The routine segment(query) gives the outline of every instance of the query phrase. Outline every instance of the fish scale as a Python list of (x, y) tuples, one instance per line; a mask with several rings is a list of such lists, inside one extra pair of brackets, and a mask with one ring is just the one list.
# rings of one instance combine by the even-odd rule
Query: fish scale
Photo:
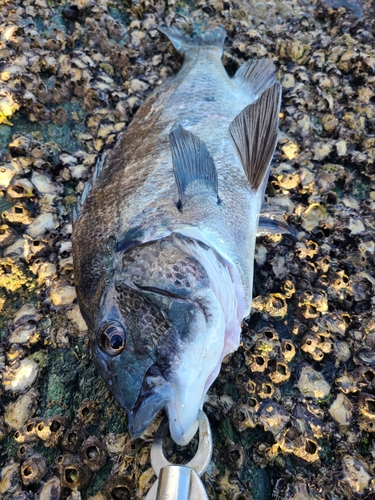
[[(161, 408), (166, 408), (173, 439), (180, 444), (187, 444), (197, 429), (197, 417), (207, 391), (219, 372), (223, 357), (237, 348), (243, 319), (250, 311), (257, 226), (271, 159), (277, 140), (277, 124), (280, 101), (280, 86), (275, 81), (273, 65), (268, 61), (250, 61), (238, 70), (234, 78), (229, 78), (221, 62), (225, 31), (218, 27), (191, 39), (177, 29), (164, 27), (163, 31), (186, 58), (180, 72), (156, 89), (139, 109), (130, 125), (104, 160), (97, 179), (84, 202), (74, 228), (73, 243), (75, 277), (80, 308), (88, 326), (93, 357), (101, 374), (119, 403), (128, 413), (130, 430), (134, 436), (140, 435)], [(182, 260), (188, 264), (181, 273)]]

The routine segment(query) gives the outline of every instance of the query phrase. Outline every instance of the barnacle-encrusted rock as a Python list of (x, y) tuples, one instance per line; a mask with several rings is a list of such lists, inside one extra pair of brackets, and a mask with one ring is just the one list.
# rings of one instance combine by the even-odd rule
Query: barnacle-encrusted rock
[(25, 486), (39, 482), (43, 478), (47, 471), (47, 464), (46, 460), (43, 456), (39, 454), (35, 454), (30, 457), (24, 461), (21, 467), (21, 475), (22, 481)]
[(330, 386), (321, 373), (315, 371), (312, 367), (308, 366), (303, 366), (300, 373), (299, 379), (297, 384), (298, 388), (305, 397), (309, 397), (317, 399), (325, 399), (330, 393)]

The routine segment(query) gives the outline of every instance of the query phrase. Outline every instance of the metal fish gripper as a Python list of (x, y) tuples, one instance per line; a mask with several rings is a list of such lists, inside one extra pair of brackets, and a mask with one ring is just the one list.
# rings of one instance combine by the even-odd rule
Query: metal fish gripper
[(168, 422), (166, 417), (162, 422), (155, 436), (153, 444), (151, 448), (151, 463), (154, 471), (158, 479), (151, 488), (148, 493), (145, 500), (209, 500), (203, 484), (200, 478), (206, 470), (212, 457), (213, 446), (211, 430), (208, 419), (203, 411), (199, 411), (198, 417), (199, 427), (199, 441), (197, 453), (187, 465), (176, 465), (169, 462), (166, 457), (163, 450), (163, 442), (167, 432), (168, 426)]

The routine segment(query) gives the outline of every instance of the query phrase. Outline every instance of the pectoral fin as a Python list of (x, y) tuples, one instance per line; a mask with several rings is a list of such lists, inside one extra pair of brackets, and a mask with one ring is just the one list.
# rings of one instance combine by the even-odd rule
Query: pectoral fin
[(234, 119), (229, 128), (229, 132), (238, 156), (245, 171), (248, 180), (253, 191), (264, 190), (268, 177), (271, 160), (277, 143), (278, 135), (278, 116), (280, 108), (281, 90), (280, 84), (276, 82), (262, 94), (258, 100), (248, 106)]
[(259, 217), (259, 222), (257, 230), (257, 236), (264, 236), (270, 234), (284, 234), (291, 237), (293, 240), (297, 240), (297, 233), (295, 229), (287, 224), (285, 221), (271, 219), (266, 217)]
[(208, 150), (204, 142), (194, 135), (186, 130), (180, 125), (173, 127), (169, 137), (172, 153), (172, 158), (176, 183), (178, 188), (179, 196), (178, 208), (182, 208), (188, 198), (198, 194), (214, 194), (218, 200), (218, 182), (217, 173), (213, 159)]

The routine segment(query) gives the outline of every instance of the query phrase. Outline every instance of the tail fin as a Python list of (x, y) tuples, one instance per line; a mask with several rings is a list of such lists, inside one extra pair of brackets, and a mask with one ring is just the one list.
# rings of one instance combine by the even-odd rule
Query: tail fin
[(189, 37), (182, 32), (179, 28), (175, 27), (162, 26), (157, 29), (167, 36), (177, 51), (184, 54), (193, 47), (200, 47), (204, 46), (211, 47), (216, 47), (222, 50), (226, 36), (226, 30), (220, 26), (206, 31), (196, 36)]

